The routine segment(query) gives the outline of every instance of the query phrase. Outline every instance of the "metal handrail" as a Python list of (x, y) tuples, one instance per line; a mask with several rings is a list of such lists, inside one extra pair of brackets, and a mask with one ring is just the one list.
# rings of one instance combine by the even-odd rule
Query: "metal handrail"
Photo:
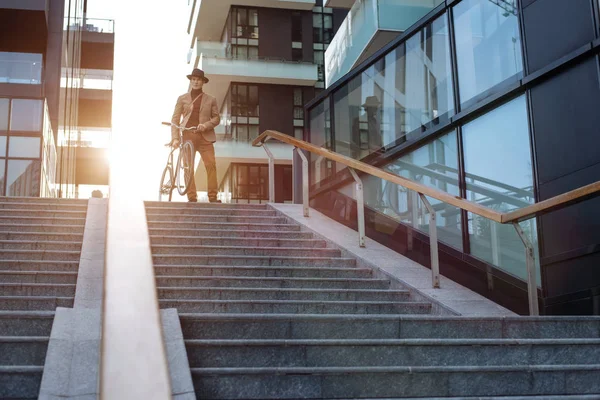
[[(362, 199), (362, 183), (354, 171), (360, 171), (412, 190), (418, 194), (430, 214), (430, 245), (432, 264), (432, 284), (434, 288), (439, 288), (439, 260), (437, 246), (437, 229), (435, 221), (435, 213), (425, 196), (430, 197), (501, 224), (512, 224), (524, 244), (526, 252), (528, 293), (530, 315), (539, 315), (539, 310), (537, 296), (537, 287), (535, 275), (535, 258), (533, 246), (521, 228), (518, 223), (525, 220), (542, 215), (591, 198), (600, 195), (600, 181), (579, 188), (543, 201), (513, 211), (502, 213), (479, 204), (391, 173), (376, 167), (304, 141), (274, 130), (267, 130), (258, 136), (252, 143), (255, 147), (265, 146), (265, 142), (272, 138), (295, 146), (296, 151), (305, 150), (344, 165), (348, 167), (357, 184), (357, 199)], [(303, 197), (304, 215), (308, 218), (308, 173), (307, 168), (303, 168), (303, 188), (305, 192)], [(364, 247), (364, 210), (359, 210), (365, 204), (359, 204), (358, 216), (359, 238), (360, 245)], [(269, 174), (270, 186), (274, 184), (274, 175)], [(266, 148), (270, 162), (274, 162), (268, 148)]]

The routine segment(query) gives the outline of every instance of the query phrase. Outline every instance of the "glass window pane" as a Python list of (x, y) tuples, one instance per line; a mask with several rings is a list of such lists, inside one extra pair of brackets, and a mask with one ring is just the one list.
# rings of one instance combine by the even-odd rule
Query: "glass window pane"
[[(329, 149), (332, 149), (331, 139), (329, 97), (309, 111), (309, 122), (310, 142), (317, 146)], [(309, 164), (309, 169), (310, 185), (317, 185), (333, 174), (332, 163), (321, 157), (310, 153), (308, 154)]]
[[(0, 155), (1, 157), (5, 157), (6, 155), (7, 137), (5, 136), (0, 136)], [(0, 179), (4, 176), (2, 175), (1, 177), (0, 175)]]
[(448, 30), (445, 17), (442, 16), (407, 40), (406, 44), (400, 46), (393, 52), (386, 56), (383, 71), (377, 73), (385, 83), (383, 102), (382, 131), (384, 145), (395, 143), (399, 144), (406, 139), (406, 135), (412, 132), (420, 132), (424, 126), (435, 125), (448, 120), (454, 113)]
[[(385, 166), (386, 170), (392, 173), (440, 190), (456, 196), (460, 196), (458, 177), (458, 157), (456, 133), (452, 132), (438, 138)], [(417, 193), (375, 177), (370, 176), (365, 183), (365, 202), (372, 208), (384, 213), (400, 222), (405, 223), (428, 234), (429, 230), (429, 215), (426, 208)], [(436, 212), (439, 240), (462, 250), (462, 227), (460, 209), (434, 199), (426, 197)]]
[(251, 59), (258, 59), (258, 47), (256, 46), (250, 46), (252, 47), (248, 47), (248, 58)]
[(43, 104), (41, 100), (17, 99), (13, 99), (12, 104), (10, 130), (13, 131), (41, 131), (42, 119), (42, 108)]
[(9, 104), (9, 99), (4, 99), (0, 98), (0, 130), (4, 131), (8, 130)]
[(40, 137), (16, 137), (12, 136), (9, 141), (9, 157), (39, 158), (40, 154)]
[(4, 191), (5, 171), (5, 159), (0, 159), (0, 196), (4, 196), (5, 195)]
[(40, 172), (40, 161), (18, 160), (8, 160), (7, 187), (7, 196), (39, 196)]
[(259, 136), (259, 126), (257, 125), (251, 125), (247, 128), (249, 128), (249, 131), (250, 139), (253, 140)]
[(297, 106), (303, 106), (303, 96), (302, 89), (300, 88), (295, 88), (293, 92), (294, 101), (294, 105)]
[(454, 7), (454, 20), (457, 54), (458, 75), (461, 103), (465, 103), (483, 92), (508, 79), (520, 75), (522, 67), (521, 42), (518, 23), (516, 0), (509, 0), (498, 2), (494, 2), (487, 0), (463, 0)]
[(258, 26), (258, 12), (256, 9), (252, 9), (250, 10), (249, 11), (249, 25), (256, 26)]
[[(524, 207), (534, 202), (532, 160), (531, 156), (527, 109), (525, 96), (521, 96), (463, 126), (463, 138), (467, 192), (467, 199), (501, 212), (505, 212)], [(472, 254), (491, 263), (512, 274), (525, 279), (526, 269), (524, 247), (513, 226), (497, 224), (476, 215), (469, 215), (469, 231)], [(520, 224), (530, 237), (537, 250), (537, 237), (534, 223), (525, 222)]]

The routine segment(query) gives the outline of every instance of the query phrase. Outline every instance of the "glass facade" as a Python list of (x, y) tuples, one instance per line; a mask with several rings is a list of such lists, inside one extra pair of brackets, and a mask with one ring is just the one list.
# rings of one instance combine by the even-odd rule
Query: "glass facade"
[(258, 55), (259, 25), (258, 26), (259, 17), (259, 13), (257, 9), (253, 8), (239, 7), (235, 6), (231, 8), (221, 40), (226, 46), (226, 55), (229, 57), (245, 59), (257, 59)]
[(463, 105), (494, 86), (512, 77), (514, 82), (521, 74), (523, 67), (516, 0), (505, 0), (497, 2), (486, 0), (463, 0), (453, 8), (460, 98)]
[[(522, 53), (516, 1), (463, 0), (454, 2), (444, 10), (440, 10), (411, 35), (399, 39), (397, 44), (354, 73), (344, 82), (330, 90), (306, 110), (307, 140), (316, 145), (368, 163), (377, 158), (377, 165), (392, 173), (505, 213), (535, 203), (533, 170), (527, 97), (518, 93), (499, 105), (486, 105), (486, 112), (454, 118), (461, 111), (485, 101), (522, 76)], [(496, 266), (499, 270), (522, 280), (526, 278), (525, 253), (523, 244), (512, 226), (497, 224), (428, 197), (436, 213), (439, 239), (447, 245)], [(429, 215), (418, 194), (378, 178), (364, 175), (365, 204), (370, 208), (428, 235)], [(310, 190), (319, 190), (324, 182), (347, 177), (340, 173), (344, 167), (310, 155)], [(535, 219), (520, 224), (537, 249), (537, 229)], [(337, 191), (353, 198), (353, 185), (351, 181)]]
[(250, 141), (259, 136), (259, 86), (246, 84), (232, 83), (221, 110), (222, 122), (225, 126), (225, 140)]

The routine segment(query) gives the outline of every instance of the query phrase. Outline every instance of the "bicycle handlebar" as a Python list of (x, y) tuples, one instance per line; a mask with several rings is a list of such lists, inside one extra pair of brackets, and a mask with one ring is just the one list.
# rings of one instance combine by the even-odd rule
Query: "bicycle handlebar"
[(180, 126), (171, 122), (162, 122), (163, 125), (174, 127), (183, 131), (194, 131), (198, 128), (196, 126), (190, 127), (186, 127)]

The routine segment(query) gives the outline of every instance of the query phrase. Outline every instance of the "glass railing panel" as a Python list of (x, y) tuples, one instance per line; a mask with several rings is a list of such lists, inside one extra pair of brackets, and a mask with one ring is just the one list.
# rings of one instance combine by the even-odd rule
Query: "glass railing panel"
[(494, 86), (511, 78), (515, 80), (522, 74), (523, 66), (516, 0), (462, 0), (453, 9), (456, 44), (459, 90), (460, 98), (463, 105)]
[(38, 85), (42, 83), (43, 54), (27, 53), (0, 52), (0, 83), (23, 84), (27, 84)]
[[(532, 159), (531, 155), (526, 100), (525, 96), (521, 96), (467, 124), (462, 127), (466, 178), (467, 199), (503, 213), (527, 206), (534, 203)], [(471, 254), (495, 265), (505, 271), (522, 279), (526, 279), (526, 261), (523, 243), (511, 224), (498, 224), (480, 216), (469, 214), (469, 231)], [(537, 251), (537, 235), (535, 227), (535, 219), (521, 224)], [(539, 285), (539, 258), (536, 257), (538, 280)]]
[(429, 12), (440, 4), (445, 0), (377, 0), (378, 8), (379, 29), (397, 31), (404, 31)]
[(339, 28), (325, 53), (326, 82), (326, 86), (330, 86), (334, 82), (350, 71), (352, 67), (358, 59), (376, 32), (378, 27), (377, 16), (377, 0), (364, 0), (362, 1), (356, 1)]

